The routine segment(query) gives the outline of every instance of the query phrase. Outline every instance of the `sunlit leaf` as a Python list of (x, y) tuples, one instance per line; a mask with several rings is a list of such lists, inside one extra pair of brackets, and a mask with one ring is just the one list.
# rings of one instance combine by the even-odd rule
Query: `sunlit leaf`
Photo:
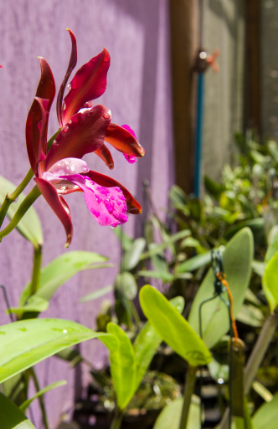
[(32, 423), (27, 418), (21, 410), (11, 401), (0, 392), (0, 405), (1, 425), (1, 429), (35, 429)]
[(150, 286), (144, 286), (140, 292), (140, 304), (145, 315), (154, 328), (157, 333), (172, 349), (186, 360), (191, 366), (195, 366), (207, 364), (211, 359), (211, 355), (204, 343), (194, 331), (189, 324), (160, 292)]
[(0, 382), (2, 382), (65, 348), (92, 338), (99, 338), (109, 349), (113, 350), (117, 349), (117, 340), (113, 336), (103, 333), (95, 332), (77, 323), (65, 320), (57, 319), (30, 319), (12, 323), (7, 325), (0, 326), (0, 348), (2, 351), (0, 355)]
[[(223, 263), (227, 281), (233, 296), (233, 308), (234, 316), (236, 316), (243, 302), (246, 290), (249, 284), (251, 273), (251, 263), (253, 259), (253, 238), (251, 232), (248, 228), (244, 228), (236, 234), (233, 238), (227, 245), (223, 255)], [(220, 339), (229, 329), (229, 317), (227, 307), (217, 296), (215, 299), (203, 305), (201, 312), (202, 318), (202, 331), (205, 344), (210, 348), (217, 343)], [(214, 296), (214, 284), (215, 278), (211, 269), (210, 269), (198, 291), (194, 299), (189, 316), (189, 322), (196, 333), (200, 334), (199, 323), (199, 310), (201, 303)]]
[(252, 384), (252, 388), (265, 400), (263, 401), (270, 402), (273, 398), (273, 396), (271, 392), (263, 385), (257, 381), (254, 381)]
[(277, 429), (278, 411), (278, 393), (276, 393), (271, 401), (269, 402), (264, 403), (256, 412), (253, 417), (252, 422), (253, 420), (253, 428), (256, 429)]
[(35, 295), (34, 295), (29, 298), (28, 299), (25, 305), (20, 307), (14, 308), (10, 308), (9, 310), (21, 318), (22, 314), (25, 312), (41, 312), (46, 311), (49, 305), (49, 301), (45, 299)]
[(261, 327), (263, 323), (264, 319), (264, 315), (260, 309), (252, 305), (248, 304), (243, 304), (240, 309), (237, 315), (236, 320), (237, 320), (250, 326), (257, 327)]
[(278, 251), (270, 260), (267, 265), (265, 271), (262, 282), (263, 289), (271, 310), (273, 311), (276, 306), (277, 306), (278, 302), (278, 272), (277, 268), (278, 260)]
[(110, 362), (112, 378), (117, 397), (117, 404), (120, 409), (124, 409), (133, 395), (135, 382), (136, 372), (135, 356), (133, 347), (130, 340), (122, 329), (117, 325), (113, 323), (109, 323), (107, 326), (107, 332), (117, 338), (120, 346), (111, 351), (110, 352)]
[[(38, 216), (33, 206), (32, 205), (18, 224), (17, 228), (20, 233), (36, 247), (43, 243), (43, 235), (40, 221)], [(2, 176), (0, 176), (0, 202), (2, 203), (7, 193), (11, 194), (16, 188), (14, 184), (6, 179)], [(7, 214), (10, 219), (13, 217), (19, 206), (25, 198), (26, 194), (21, 193), (17, 199), (17, 201), (11, 204)]]
[[(183, 398), (178, 398), (173, 401), (168, 405), (165, 406), (159, 415), (156, 421), (153, 429), (179, 429), (182, 410), (183, 404)], [(191, 402), (187, 424), (186, 429), (196, 429), (200, 427), (200, 408), (199, 401), (195, 399), (198, 397), (193, 396), (192, 402)]]
[(265, 263), (268, 263), (278, 250), (278, 227), (276, 224), (271, 230), (268, 237), (268, 246), (267, 251), (265, 257)]
[[(77, 273), (81, 271), (111, 266), (110, 264), (105, 264), (103, 263), (109, 259), (93, 252), (83, 251), (71, 251), (63, 254), (49, 263), (46, 267), (42, 268), (40, 276), (39, 286), (35, 295), (42, 298), (49, 300), (58, 288)], [(30, 283), (28, 283), (23, 290), (20, 299), (19, 306), (23, 306), (30, 293)]]
[(42, 389), (38, 392), (31, 398), (23, 402), (19, 408), (24, 414), (34, 400), (39, 397), (52, 390), (60, 386), (67, 384), (67, 381), (63, 380), (57, 382), (55, 382), (49, 385)]
[(141, 259), (145, 259), (155, 255), (159, 254), (168, 247), (169, 247), (174, 243), (179, 240), (191, 234), (190, 230), (182, 230), (177, 233), (172, 235), (166, 240), (162, 243), (152, 247), (149, 251), (146, 252), (141, 255)]
[(211, 252), (207, 252), (193, 257), (184, 262), (180, 263), (177, 267), (175, 271), (177, 273), (181, 273), (190, 271), (194, 271), (197, 269), (210, 263), (211, 259)]

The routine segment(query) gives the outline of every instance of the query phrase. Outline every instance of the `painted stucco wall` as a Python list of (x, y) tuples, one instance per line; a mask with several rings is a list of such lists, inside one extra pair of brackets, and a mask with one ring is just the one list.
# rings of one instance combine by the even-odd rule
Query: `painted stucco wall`
[(209, 54), (217, 47), (221, 52), (217, 60), (219, 67), (219, 72), (215, 73), (209, 68), (205, 74), (204, 105), (203, 150), (203, 174), (207, 174), (214, 179), (219, 179), (224, 164), (232, 161), (234, 149), (234, 133), (242, 130), (243, 125), (244, 73), (244, 2), (240, 0), (210, 0), (204, 2), (204, 15), (203, 46)]
[[(173, 181), (173, 166), (174, 158), (172, 146), (171, 106), (168, 36), (168, 5), (166, 0), (142, 0), (138, 1), (122, 0), (85, 0), (78, 2), (71, 0), (49, 0), (44, 2), (35, 0), (0, 2), (0, 63), (4, 68), (0, 70), (0, 174), (17, 184), (22, 180), (29, 167), (24, 138), (26, 116), (35, 93), (40, 73), (38, 55), (46, 58), (52, 68), (58, 88), (67, 66), (70, 50), (70, 42), (66, 27), (70, 28), (76, 35), (78, 44), (78, 67), (101, 51), (104, 45), (110, 52), (112, 58), (107, 90), (99, 101), (112, 110), (113, 122), (120, 124), (128, 124), (134, 129), (146, 151), (146, 157), (133, 165), (129, 165), (120, 153), (113, 152), (116, 167), (111, 173), (95, 155), (85, 157), (90, 168), (112, 176), (124, 184), (142, 202), (142, 180), (146, 178), (150, 181), (154, 198), (159, 209), (165, 207), (167, 200), (167, 192)], [(95, 328), (95, 319), (101, 300), (85, 304), (78, 304), (78, 298), (101, 287), (111, 284), (117, 272), (120, 246), (110, 228), (102, 228), (93, 220), (87, 209), (82, 194), (67, 197), (71, 209), (74, 228), (73, 242), (69, 250), (84, 250), (95, 251), (107, 256), (115, 264), (114, 268), (84, 272), (78, 275), (57, 291), (48, 309), (43, 316), (74, 320), (91, 328)], [(32, 246), (15, 231), (10, 236), (4, 239), (0, 246), (1, 269), (0, 282), (6, 286), (12, 306), (16, 306), (23, 286), (29, 281), (32, 267)], [(50, 416), (51, 428), (55, 428), (62, 413), (70, 409), (74, 395), (79, 393), (80, 378), (65, 363), (52, 358), (38, 365), (39, 377), (42, 386), (65, 378), (69, 384), (46, 395), (46, 405)], [(34, 204), (42, 222), (44, 235), (43, 266), (64, 251), (65, 234), (62, 226), (42, 197)], [(105, 350), (96, 340), (81, 345), (82, 353), (99, 368), (105, 360)], [(131, 216), (125, 228), (126, 233), (133, 234), (140, 229), (142, 218)], [(58, 124), (53, 106), (50, 122), (49, 136), (57, 130)], [(0, 323), (9, 323), (1, 297), (0, 302)], [(42, 428), (36, 403), (33, 405), (36, 429)], [(89, 378), (82, 367), (83, 385)]]

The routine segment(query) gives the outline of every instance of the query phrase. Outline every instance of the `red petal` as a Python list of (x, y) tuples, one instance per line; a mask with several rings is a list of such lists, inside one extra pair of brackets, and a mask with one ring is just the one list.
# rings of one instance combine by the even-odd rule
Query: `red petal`
[(70, 84), (71, 88), (69, 92), (65, 97), (62, 109), (62, 120), (63, 124), (68, 123), (72, 116), (88, 101), (94, 100), (102, 95), (106, 89), (107, 81), (107, 74), (110, 64), (110, 56), (107, 50), (104, 48), (102, 52), (85, 64), (77, 71)]
[(101, 147), (94, 152), (96, 155), (100, 157), (111, 170), (114, 168), (114, 161), (110, 151), (109, 150), (105, 144), (104, 143)]
[(105, 140), (109, 143), (116, 149), (121, 152), (127, 155), (130, 155), (138, 157), (143, 157), (145, 153), (144, 149), (137, 140), (134, 135), (124, 128), (112, 123), (110, 123), (106, 133)]
[(57, 111), (57, 115), (60, 126), (62, 126), (62, 104), (65, 87), (69, 78), (70, 75), (76, 64), (77, 60), (77, 45), (75, 36), (70, 29), (67, 29), (71, 38), (72, 47), (68, 67), (57, 97), (57, 103), (56, 107)]
[(127, 205), (128, 213), (135, 214), (139, 214), (142, 212), (142, 208), (140, 204), (136, 201), (129, 191), (120, 183), (110, 177), (94, 171), (90, 170), (90, 171), (86, 173), (82, 173), (82, 176), (88, 176), (91, 180), (95, 182), (101, 186), (109, 188), (110, 187), (119, 187), (122, 191), (126, 200)]
[(36, 178), (35, 180), (41, 192), (45, 199), (59, 219), (63, 225), (65, 229), (66, 235), (67, 236), (66, 247), (68, 247), (71, 242), (73, 232), (73, 228), (72, 226), (70, 210), (66, 202), (63, 197), (59, 196), (54, 186), (50, 183), (45, 180), (40, 178)]
[[(45, 157), (47, 150), (47, 138), (48, 116), (49, 111), (55, 95), (55, 83), (53, 75), (49, 65), (43, 58), (40, 58), (41, 74), (40, 80), (36, 92), (36, 99), (34, 99), (27, 117), (26, 128), (26, 138), (27, 150), (30, 164), (35, 174), (37, 169), (36, 166), (37, 162), (41, 161)], [(46, 117), (46, 122), (43, 128), (43, 135), (41, 136), (39, 125), (43, 118), (43, 114), (41, 109), (42, 105), (38, 104), (38, 99), (43, 99), (43, 110), (45, 111)]]
[(62, 159), (72, 157), (77, 158), (81, 158), (86, 154), (94, 151), (104, 144), (105, 134), (111, 118), (108, 109), (101, 105), (97, 105), (91, 109), (76, 114), (72, 117), (70, 122), (63, 128), (52, 145), (46, 157), (46, 171), (56, 162)]

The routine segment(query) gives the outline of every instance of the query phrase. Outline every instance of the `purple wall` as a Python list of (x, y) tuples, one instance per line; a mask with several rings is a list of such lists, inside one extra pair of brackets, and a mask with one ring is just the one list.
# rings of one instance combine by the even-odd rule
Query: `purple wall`
[[(76, 34), (78, 45), (78, 67), (102, 50), (104, 45), (110, 52), (111, 60), (107, 91), (99, 101), (112, 110), (113, 122), (120, 124), (128, 124), (134, 129), (146, 151), (146, 157), (134, 165), (129, 165), (120, 153), (113, 152), (116, 167), (112, 173), (92, 154), (85, 158), (90, 168), (108, 174), (127, 186), (129, 190), (141, 200), (142, 190), (142, 181), (145, 177), (150, 180), (156, 205), (160, 209), (166, 206), (167, 192), (173, 181), (173, 149), (171, 119), (171, 102), (168, 37), (168, 0), (84, 0), (80, 2), (69, 0), (50, 0), (42, 2), (34, 0), (0, 2), (0, 62), (4, 67), (0, 72), (0, 139), (1, 143), (0, 174), (17, 184), (21, 181), (29, 167), (24, 138), (26, 116), (35, 93), (40, 73), (38, 55), (46, 58), (52, 68), (58, 88), (66, 69), (70, 51), (70, 39), (65, 29), (69, 27)], [(90, 250), (109, 256), (116, 268), (81, 273), (69, 282), (56, 293), (44, 317), (57, 317), (74, 320), (92, 328), (101, 300), (85, 304), (78, 304), (78, 298), (100, 287), (110, 285), (116, 273), (119, 259), (119, 244), (110, 228), (102, 228), (93, 220), (87, 209), (82, 194), (67, 197), (72, 213), (74, 236), (70, 250)], [(15, 231), (0, 244), (1, 269), (0, 282), (6, 285), (12, 306), (16, 305), (22, 288), (29, 281), (32, 267), (32, 246)], [(69, 384), (46, 395), (46, 401), (52, 428), (56, 427), (61, 414), (70, 408), (74, 395), (74, 371), (69, 369), (67, 364), (52, 358), (38, 365), (40, 378), (42, 386), (61, 379), (67, 379)], [(43, 266), (64, 251), (65, 234), (63, 228), (44, 200), (40, 198), (34, 205), (43, 224), (44, 237)], [(105, 351), (96, 339), (82, 345), (81, 350), (98, 368), (104, 363)], [(131, 216), (125, 227), (126, 232), (133, 234), (140, 230), (142, 217)], [(49, 136), (54, 133), (58, 126), (54, 107), (50, 121)], [(9, 323), (1, 298), (0, 303), (1, 323)], [(36, 403), (34, 407), (36, 429), (42, 428)], [(89, 378), (86, 369), (82, 368), (83, 385)]]

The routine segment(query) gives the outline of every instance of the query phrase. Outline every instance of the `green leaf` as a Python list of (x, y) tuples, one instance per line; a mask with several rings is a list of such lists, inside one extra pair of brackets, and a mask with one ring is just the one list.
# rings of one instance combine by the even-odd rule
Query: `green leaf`
[(113, 350), (117, 348), (117, 341), (113, 336), (103, 333), (97, 333), (77, 323), (65, 320), (57, 319), (29, 319), (8, 324), (0, 327), (0, 348), (2, 351), (0, 355), (0, 382), (2, 382), (65, 348), (89, 339), (95, 338), (99, 338), (109, 349)]
[[(49, 300), (58, 288), (77, 273), (81, 271), (99, 268), (108, 266), (112, 266), (102, 263), (109, 259), (93, 252), (83, 251), (70, 251), (63, 254), (49, 263), (48, 265), (41, 270), (39, 285), (38, 289), (35, 295), (45, 299)], [(28, 283), (23, 290), (20, 299), (20, 306), (23, 306), (30, 293), (30, 283)], [(94, 264), (101, 264), (103, 265), (92, 265)]]
[(271, 230), (268, 237), (268, 246), (264, 261), (267, 263), (268, 263), (278, 250), (278, 227), (276, 224)]
[[(224, 270), (226, 274), (226, 278), (233, 296), (233, 309), (235, 318), (243, 302), (246, 290), (249, 284), (251, 273), (251, 265), (253, 257), (253, 238), (250, 229), (244, 228), (236, 234), (233, 238), (227, 245), (223, 255), (223, 260)], [(218, 297), (202, 306), (202, 331), (204, 341), (208, 348), (212, 348), (229, 329), (229, 318), (227, 308), (223, 302)], [(210, 269), (199, 289), (194, 299), (189, 316), (189, 322), (195, 332), (199, 334), (199, 309), (202, 302), (214, 296), (214, 282), (215, 278), (211, 269)]]
[(264, 235), (264, 226), (265, 222), (263, 218), (257, 218), (255, 219), (246, 220), (241, 222), (240, 222), (228, 229), (224, 235), (224, 238), (228, 239), (234, 236), (237, 232), (246, 227), (250, 228), (254, 236), (254, 238), (260, 240)]
[(128, 235), (124, 233), (122, 227), (118, 226), (115, 228), (113, 228), (113, 231), (119, 240), (122, 246), (125, 251), (129, 251), (133, 243), (133, 239), (128, 236)]
[(240, 309), (237, 315), (236, 320), (237, 320), (250, 326), (257, 327), (261, 327), (263, 323), (264, 319), (264, 315), (260, 309), (252, 305), (248, 304), (243, 304)]
[(204, 183), (205, 187), (208, 192), (209, 193), (216, 198), (218, 198), (222, 191), (223, 192), (225, 189), (226, 188), (222, 185), (213, 180), (209, 177), (206, 174), (204, 177)]
[(121, 294), (119, 295), (129, 300), (133, 300), (137, 295), (137, 284), (135, 278), (131, 273), (127, 272), (123, 272), (117, 275), (114, 285), (115, 289), (115, 290)]
[(173, 185), (169, 192), (169, 197), (174, 204), (181, 204), (185, 205), (187, 201), (187, 199), (186, 195), (182, 189), (178, 186), (177, 185)]
[(179, 240), (191, 234), (191, 231), (186, 229), (186, 230), (179, 231), (178, 233), (172, 235), (166, 240), (162, 243), (152, 247), (151, 249), (141, 255), (141, 259), (145, 259), (161, 253), (163, 251), (168, 247), (169, 247), (174, 243)]
[(278, 411), (278, 393), (276, 393), (271, 401), (269, 402), (264, 403), (257, 411), (254, 415), (252, 421), (253, 419), (253, 428), (256, 429), (277, 429)]
[[(173, 401), (168, 405), (165, 406), (159, 415), (156, 421), (153, 429), (179, 429), (180, 422), (183, 404), (183, 398), (178, 398)], [(195, 429), (200, 427), (200, 408), (199, 401), (197, 401), (194, 395), (191, 403), (186, 429)]]
[(19, 408), (24, 414), (28, 408), (33, 401), (35, 399), (56, 388), (57, 387), (68, 384), (66, 383), (68, 382), (64, 380), (60, 380), (62, 381), (55, 382), (49, 385), (42, 389), (33, 396), (32, 398), (28, 399), (21, 404)]
[[(210, 263), (211, 259), (211, 252), (208, 252), (201, 254), (191, 258), (184, 262), (178, 265), (176, 269), (176, 273), (181, 273), (190, 271), (194, 271), (199, 268)], [(223, 248), (223, 246), (220, 247)]]
[(33, 425), (16, 405), (1, 393), (0, 394), (0, 405), (1, 425), (1, 429), (36, 429)]
[(127, 405), (133, 396), (136, 372), (135, 357), (134, 350), (130, 340), (122, 329), (117, 325), (111, 322), (107, 326), (107, 332), (116, 337), (119, 343), (119, 347), (110, 352), (110, 357), (111, 373), (114, 387), (117, 397), (117, 404), (119, 408), (123, 410)]
[[(43, 244), (43, 235), (40, 221), (38, 216), (33, 206), (31, 206), (17, 226), (18, 231), (28, 240), (36, 247)], [(16, 188), (14, 184), (6, 179), (2, 176), (0, 176), (0, 201), (3, 201), (7, 193), (11, 194)], [(26, 195), (22, 192), (17, 199), (17, 201), (11, 204), (7, 213), (7, 214), (10, 219), (13, 217), (19, 206), (25, 198)]]
[[(141, 330), (135, 340), (133, 347), (134, 347), (136, 367), (136, 374), (134, 388), (134, 395), (143, 378), (149, 366), (156, 351), (162, 340), (160, 336), (156, 333), (152, 325), (148, 321)], [(181, 297), (176, 297), (170, 300), (170, 304), (180, 313), (182, 313), (184, 306), (184, 299)]]
[(204, 343), (194, 331), (189, 324), (169, 302), (161, 293), (152, 287), (147, 285), (142, 288), (139, 295), (140, 297), (140, 304), (145, 315), (157, 333), (172, 349), (186, 360), (192, 366), (204, 365), (210, 362), (211, 358), (211, 355)]
[(270, 260), (267, 265), (265, 271), (262, 282), (263, 289), (265, 293), (265, 295), (268, 301), (271, 310), (272, 312), (277, 305), (278, 303), (278, 273), (277, 269), (278, 257), (278, 251)]
[(228, 364), (223, 364), (219, 363), (216, 359), (213, 358), (211, 362), (208, 365), (209, 370), (210, 374), (214, 380), (220, 384), (224, 384), (223, 383), (228, 381), (229, 377), (229, 368)]
[(199, 246), (200, 246), (200, 242), (192, 237), (189, 237), (185, 238), (182, 242), (180, 248), (181, 246), (181, 249), (188, 247), (195, 247), (195, 248)]
[(91, 293), (86, 295), (79, 299), (79, 302), (86, 302), (98, 299), (99, 298), (113, 290), (113, 287), (114, 286), (110, 285), (103, 288), (97, 290)]
[(22, 313), (27, 312), (41, 312), (46, 311), (49, 305), (49, 302), (43, 298), (42, 298), (38, 296), (34, 295), (29, 298), (28, 299), (25, 305), (20, 307), (15, 308), (11, 308), (10, 311), (20, 317), (22, 316)]
[(129, 271), (136, 267), (140, 260), (141, 255), (146, 245), (146, 240), (143, 238), (139, 238), (135, 240), (134, 241), (128, 251), (126, 251), (122, 260), (121, 265), (121, 271)]

